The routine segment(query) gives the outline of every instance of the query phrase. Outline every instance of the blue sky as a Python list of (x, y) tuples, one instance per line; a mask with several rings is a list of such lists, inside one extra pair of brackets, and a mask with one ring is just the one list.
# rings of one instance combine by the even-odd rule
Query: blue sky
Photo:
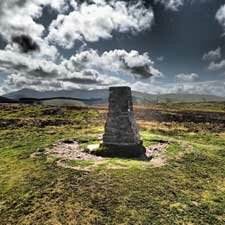
[(5, 74), (6, 73), (0, 72), (0, 80), (1, 84), (3, 80), (4, 81), (7, 77), (7, 75)]

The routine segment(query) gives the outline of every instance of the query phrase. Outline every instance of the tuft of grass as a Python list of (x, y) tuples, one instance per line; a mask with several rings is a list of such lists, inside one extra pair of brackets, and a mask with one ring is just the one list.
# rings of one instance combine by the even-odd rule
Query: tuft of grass
[(86, 167), (94, 165), (95, 161), (91, 160), (70, 160), (68, 165), (72, 166), (73, 167), (78, 167), (78, 166), (82, 168), (83, 166), (85, 168)]
[(185, 151), (184, 146), (182, 146), (179, 142), (177, 143), (170, 143), (168, 147), (167, 146), (167, 150), (165, 154), (165, 155), (170, 156), (175, 156), (179, 154), (180, 153)]

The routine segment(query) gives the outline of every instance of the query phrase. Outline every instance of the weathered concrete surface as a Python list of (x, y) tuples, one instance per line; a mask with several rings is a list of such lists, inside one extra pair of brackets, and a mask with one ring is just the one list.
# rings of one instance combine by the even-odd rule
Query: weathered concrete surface
[(145, 149), (142, 145), (142, 142), (139, 135), (134, 115), (133, 108), (131, 89), (128, 87), (110, 87), (109, 92), (110, 92), (109, 97), (109, 109), (106, 123), (105, 128), (105, 132), (103, 136), (103, 142), (104, 152), (114, 156), (137, 157), (145, 153)]

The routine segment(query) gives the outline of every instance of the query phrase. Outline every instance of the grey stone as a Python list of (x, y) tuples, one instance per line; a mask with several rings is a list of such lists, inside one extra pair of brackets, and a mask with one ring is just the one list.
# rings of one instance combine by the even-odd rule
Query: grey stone
[(103, 145), (105, 153), (112, 154), (115, 156), (133, 157), (137, 157), (145, 153), (145, 149), (142, 144), (136, 123), (133, 110), (132, 95), (130, 87), (110, 87), (109, 90), (110, 94), (109, 95), (109, 107), (107, 119), (105, 126), (105, 132), (103, 136)]

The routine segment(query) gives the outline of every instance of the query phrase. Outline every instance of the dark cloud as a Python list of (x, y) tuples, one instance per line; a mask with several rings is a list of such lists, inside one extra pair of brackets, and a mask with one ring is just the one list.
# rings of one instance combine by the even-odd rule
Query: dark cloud
[(49, 77), (57, 77), (59, 75), (57, 69), (47, 69), (41, 66), (39, 66), (39, 67), (30, 71), (29, 72), (31, 76), (32, 74), (32, 76), (41, 78), (41, 77), (45, 78), (44, 77), (48, 78)]
[(149, 68), (149, 66), (145, 65), (143, 66), (137, 66), (130, 68), (131, 72), (131, 73), (136, 74), (141, 76), (141, 78), (148, 78), (154, 76), (151, 72)]
[(100, 83), (96, 80), (87, 78), (83, 78), (73, 77), (74, 78), (69, 78), (61, 79), (61, 81), (67, 81), (72, 83), (81, 84), (96, 84)]
[(13, 36), (12, 38), (12, 42), (17, 44), (20, 48), (23, 53), (34, 52), (34, 51), (38, 51), (40, 50), (40, 46), (29, 36), (27, 35), (20, 35), (16, 36)]
[(123, 58), (120, 58), (120, 59), (122, 62), (124, 66), (124, 69), (135, 75), (139, 75), (137, 76), (144, 79), (151, 77), (155, 75), (151, 72), (151, 69), (149, 64), (143, 64), (142, 66), (142, 62), (139, 66), (138, 64), (133, 65), (129, 65), (129, 59), (128, 62)]

